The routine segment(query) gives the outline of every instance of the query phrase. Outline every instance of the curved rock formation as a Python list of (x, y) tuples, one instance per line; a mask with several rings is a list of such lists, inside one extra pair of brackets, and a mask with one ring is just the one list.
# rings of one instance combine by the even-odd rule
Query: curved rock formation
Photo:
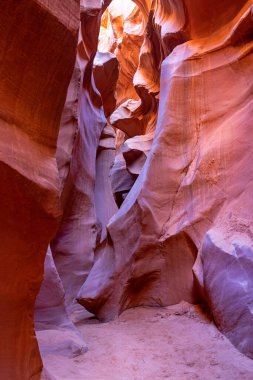
[[(252, 152), (249, 136), (252, 122), (251, 76), (252, 68), (252, 32), (251, 1), (227, 1), (217, 4), (210, 1), (179, 1), (168, 0), (151, 8), (152, 25), (152, 35), (159, 35), (161, 60), (163, 59), (160, 83), (160, 100), (157, 126), (151, 152), (132, 189), (120, 209), (109, 222), (107, 242), (79, 293), (79, 302), (102, 319), (110, 319), (126, 308), (141, 305), (166, 305), (185, 300), (196, 302), (202, 295), (208, 302), (217, 323), (239, 349), (252, 356), (253, 342), (248, 333), (252, 323), (251, 303), (253, 299), (249, 274), (252, 256), (251, 215), (251, 203), (250, 199), (252, 176), (250, 163)], [(197, 255), (199, 255), (195, 268), (195, 274), (191, 271)]]
[(225, 0), (218, 2), (207, 0), (84, 0), (78, 1), (11, 0), (2, 2), (0, 18), (1, 79), (0, 84), (0, 168), (1, 236), (2, 250), (0, 273), (0, 357), (1, 379), (10, 380), (39, 379), (42, 366), (34, 330), (33, 315), (36, 295), (35, 320), (42, 355), (55, 353), (72, 357), (84, 352), (87, 348), (69, 317), (81, 320), (83, 310), (82, 305), (102, 320), (112, 319), (128, 308), (141, 305), (160, 306), (175, 304), (183, 300), (193, 303), (205, 301), (209, 306), (216, 323), (240, 351), (253, 358), (253, 294), (252, 285), (253, 255), (252, 204), (252, 143), (250, 137), (253, 115), (252, 90), (253, 52), (252, 0)]
[(0, 237), (1, 241), (0, 292), (0, 358), (1, 378), (8, 380), (38, 379), (42, 365), (35, 336), (33, 316), (35, 299), (42, 281), (44, 260), (48, 244), (55, 234), (60, 213), (58, 172), (55, 157), (56, 146), (61, 115), (75, 59), (79, 12), (77, 1), (55, 1), (49, 5), (48, 1), (20, 1), (10, 0), (1, 4), (0, 22), (1, 26), (0, 48), (2, 60), (1, 65), (0, 96), (0, 121), (1, 137), (0, 146), (1, 196)]
[(99, 29), (102, 12), (106, 9), (107, 4), (102, 1), (91, 2), (84, 0), (81, 4), (81, 20), (77, 60), (81, 73), (78, 106), (78, 119), (75, 128), (75, 135), (69, 167), (69, 171), (66, 177), (61, 196), (63, 208), (63, 216), (59, 230), (51, 245), (53, 256), (66, 293), (66, 305), (70, 312), (76, 309), (75, 299), (79, 289), (92, 266), (94, 258), (94, 251), (98, 229), (95, 211), (94, 192), (96, 173), (96, 156), (101, 134), (106, 124), (106, 120), (103, 112), (101, 96), (96, 88), (92, 71), (94, 58), (97, 48)]
[(43, 359), (48, 355), (56, 355), (71, 358), (82, 354), (87, 351), (87, 347), (83, 341), (79, 332), (69, 318), (65, 305), (65, 292), (60, 278), (55, 266), (50, 248), (49, 248), (46, 255), (44, 267), (44, 279), (37, 297), (35, 307), (35, 321), (36, 335), (38, 339), (40, 349)]

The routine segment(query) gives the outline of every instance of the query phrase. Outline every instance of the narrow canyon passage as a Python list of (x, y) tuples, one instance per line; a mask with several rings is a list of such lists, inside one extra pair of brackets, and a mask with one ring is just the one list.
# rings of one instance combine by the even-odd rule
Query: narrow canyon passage
[[(44, 342), (48, 350), (43, 356), (45, 367), (54, 375), (53, 380), (85, 379), (100, 380), (152, 380), (156, 379), (189, 380), (239, 380), (251, 380), (253, 372), (253, 361), (237, 351), (231, 343), (221, 334), (210, 320), (198, 307), (194, 307), (186, 303), (182, 303), (177, 305), (164, 308), (155, 308), (144, 307), (130, 309), (122, 313), (120, 317), (114, 321), (106, 323), (100, 323), (89, 315), (81, 321), (77, 325), (89, 348), (88, 353), (72, 358), (67, 358), (51, 351), (48, 343)], [(44, 374), (42, 380), (51, 379)]]
[(2, 0), (0, 16), (0, 131), (0, 222), (1, 259), (0, 274), (0, 379), (7, 380), (171, 380), (253, 379), (253, 201), (252, 143), (253, 107), (252, 87), (253, 65), (253, 0), (108, 0)]

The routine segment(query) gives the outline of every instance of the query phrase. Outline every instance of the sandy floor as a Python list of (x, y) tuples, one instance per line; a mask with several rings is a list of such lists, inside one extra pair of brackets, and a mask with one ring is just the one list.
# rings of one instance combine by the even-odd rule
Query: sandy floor
[(50, 372), (54, 374), (53, 380), (158, 380), (162, 379), (183, 380), (211, 380), (215, 379), (234, 380), (253, 380), (253, 361), (238, 352), (231, 344), (201, 312), (198, 308), (184, 303), (172, 307), (162, 308), (139, 308), (126, 311), (115, 321), (101, 324), (95, 318), (88, 318), (84, 321), (79, 321), (78, 326), (89, 348), (87, 354), (71, 359), (49, 355), (44, 358), (44, 362)]

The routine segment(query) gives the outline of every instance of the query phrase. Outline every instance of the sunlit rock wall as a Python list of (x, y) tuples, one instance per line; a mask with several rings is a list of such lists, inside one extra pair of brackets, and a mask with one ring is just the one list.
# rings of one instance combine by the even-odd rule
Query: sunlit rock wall
[[(159, 96), (158, 116), (153, 142), (147, 159), (136, 173), (138, 178), (117, 213), (111, 218), (107, 227), (107, 240), (98, 249), (97, 259), (78, 296), (79, 302), (102, 319), (108, 320), (127, 308), (140, 305), (167, 305), (185, 300), (191, 302), (207, 300), (217, 324), (221, 329), (241, 351), (252, 356), (253, 340), (249, 332), (252, 328), (252, 308), (253, 296), (251, 280), (252, 262), (252, 144), (250, 137), (253, 116), (252, 101), (252, 71), (253, 67), (252, 10), (251, 1), (226, 1), (215, 3), (208, 1), (178, 1), (168, 0), (163, 2), (153, 1), (152, 5), (138, 1), (146, 26), (143, 42), (140, 48), (138, 68), (133, 78), (134, 88), (139, 98), (127, 100), (118, 106), (110, 118), (111, 124), (125, 133), (119, 144), (119, 152), (125, 155), (125, 169), (132, 173), (126, 158), (136, 142), (126, 138), (143, 134), (132, 129), (140, 126), (140, 116), (145, 108), (148, 113)], [(142, 109), (132, 108), (133, 101), (148, 105)]]

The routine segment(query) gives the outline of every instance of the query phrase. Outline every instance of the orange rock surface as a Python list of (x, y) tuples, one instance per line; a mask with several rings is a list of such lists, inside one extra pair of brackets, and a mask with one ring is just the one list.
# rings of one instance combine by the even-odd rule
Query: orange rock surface
[(69, 83), (75, 60), (79, 13), (77, 1), (55, 1), (49, 5), (48, 1), (18, 1), (2, 2), (0, 18), (1, 32), (0, 42), (1, 62), (0, 99), (0, 170), (1, 176), (0, 193), (1, 197), (0, 230), (1, 249), (0, 282), (0, 356), (1, 380), (16, 380), (37, 379), (42, 366), (34, 329), (33, 315), (35, 299), (41, 285), (43, 274), (43, 265), (48, 244), (55, 234), (60, 213), (58, 172), (55, 157), (59, 125)]
[(84, 0), (78, 1), (10, 0), (2, 5), (0, 19), (1, 78), (0, 83), (0, 169), (1, 239), (0, 294), (0, 377), (4, 380), (40, 379), (42, 364), (34, 329), (34, 314), (40, 349), (44, 358), (54, 354), (72, 358), (85, 352), (88, 348), (71, 320), (82, 321), (84, 307), (103, 321), (112, 320), (125, 310), (138, 306), (167, 306), (186, 301), (192, 304), (203, 302), (207, 304), (218, 327), (241, 352), (253, 358), (253, 303), (252, 156), (251, 131), (253, 120), (252, 85), (253, 59), (253, 35), (252, 0), (152, 0)]

